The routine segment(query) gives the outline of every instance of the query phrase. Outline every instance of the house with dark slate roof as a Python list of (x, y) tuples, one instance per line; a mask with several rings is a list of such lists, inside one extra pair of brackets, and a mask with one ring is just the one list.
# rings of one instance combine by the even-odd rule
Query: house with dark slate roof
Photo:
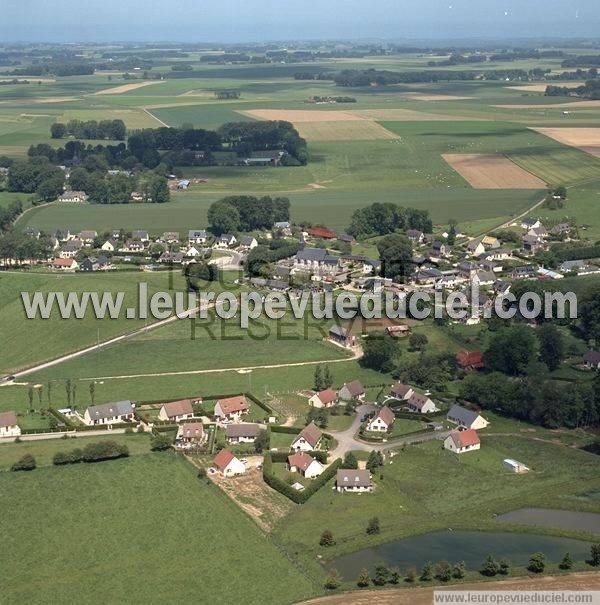
[(455, 424), (460, 428), (480, 430), (488, 426), (489, 422), (479, 414), (479, 413), (464, 407), (457, 405), (453, 405), (447, 415), (447, 420)]

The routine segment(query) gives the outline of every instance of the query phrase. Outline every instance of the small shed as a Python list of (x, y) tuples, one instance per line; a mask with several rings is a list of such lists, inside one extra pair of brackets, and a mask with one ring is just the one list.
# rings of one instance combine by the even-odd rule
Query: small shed
[(531, 469), (525, 465), (513, 459), (503, 459), (503, 466), (511, 470), (516, 473), (527, 473)]

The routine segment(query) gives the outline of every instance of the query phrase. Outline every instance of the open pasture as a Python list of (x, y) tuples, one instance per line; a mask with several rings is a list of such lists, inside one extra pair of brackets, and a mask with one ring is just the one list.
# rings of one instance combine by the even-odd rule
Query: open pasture
[(300, 135), (308, 141), (350, 141), (373, 140), (397, 140), (399, 136), (387, 130), (379, 124), (375, 122), (364, 120), (350, 120), (352, 121), (314, 122), (303, 122), (296, 124), (297, 129)]
[(98, 95), (106, 95), (121, 94), (130, 92), (137, 89), (151, 85), (159, 84), (165, 81), (161, 80), (153, 80), (149, 81), (145, 81), (126, 84), (97, 91), (95, 94)]
[(527, 172), (502, 155), (456, 154), (443, 154), (444, 160), (466, 180), (474, 189), (540, 189), (545, 187), (546, 183), (537, 177)]
[(74, 119), (86, 121), (89, 120), (122, 119), (128, 129), (155, 128), (160, 126), (161, 122), (148, 112), (142, 109), (132, 108), (122, 108), (116, 109), (104, 107), (95, 107), (87, 109), (68, 109), (60, 116), (60, 121), (67, 122)]

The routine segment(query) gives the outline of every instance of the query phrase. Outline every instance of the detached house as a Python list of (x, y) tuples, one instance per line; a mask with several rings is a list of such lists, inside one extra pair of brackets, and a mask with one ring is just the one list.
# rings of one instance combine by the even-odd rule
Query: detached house
[(477, 239), (470, 241), (467, 245), (467, 252), (472, 256), (479, 256), (485, 252), (485, 247), (481, 239)]
[(390, 397), (400, 400), (407, 400), (414, 394), (414, 390), (409, 386), (398, 382), (391, 386), (390, 393)]
[(75, 239), (66, 242), (59, 251), (59, 258), (74, 258), (77, 254), (83, 247), (83, 243), (79, 239)]
[(339, 268), (340, 257), (329, 254), (325, 249), (317, 248), (304, 248), (295, 255), (294, 266), (295, 270), (299, 271), (320, 272), (328, 274), (332, 274), (337, 272)]
[(327, 408), (332, 407), (338, 403), (338, 395), (331, 389), (326, 389), (319, 392), (310, 397), (308, 401), (310, 406), (317, 408)]
[(78, 235), (78, 239), (86, 245), (91, 245), (94, 241), (97, 236), (97, 232), (92, 230), (83, 230)]
[(406, 236), (410, 239), (413, 244), (421, 244), (425, 241), (425, 236), (423, 232), (419, 230), (414, 229), (410, 229), (406, 231)]
[(206, 230), (190, 230), (188, 233), (188, 242), (189, 246), (198, 245), (203, 245), (207, 242), (208, 236)]
[(240, 247), (246, 250), (251, 250), (258, 246), (258, 242), (257, 241), (254, 237), (250, 236), (244, 236), (240, 241)]
[(58, 197), (57, 201), (61, 202), (76, 203), (83, 202), (87, 201), (88, 197), (86, 193), (82, 191), (66, 191)]
[(64, 271), (75, 271), (79, 266), (77, 262), (74, 258), (55, 258), (52, 262), (52, 268)]
[(467, 371), (478, 370), (484, 367), (483, 355), (481, 351), (472, 351), (462, 350), (457, 354), (456, 359), (458, 366), (462, 369)]
[(121, 251), (128, 253), (139, 253), (145, 250), (145, 243), (139, 240), (130, 239), (126, 241), (121, 249)]
[(356, 337), (349, 331), (341, 326), (334, 324), (329, 330), (328, 339), (346, 347), (353, 347), (356, 343)]
[(600, 352), (589, 350), (583, 356), (583, 362), (586, 368), (590, 369), (599, 370), (600, 368)]
[(346, 401), (358, 400), (361, 401), (364, 399), (366, 393), (364, 388), (361, 383), (357, 380), (344, 384), (338, 392), (339, 399)]
[(488, 426), (489, 422), (478, 413), (474, 411), (457, 405), (453, 405), (447, 415), (447, 420), (456, 424), (461, 428), (480, 430)]
[(89, 406), (85, 411), (83, 419), (84, 423), (89, 426), (94, 425), (113, 424), (131, 421), (134, 419), (134, 409), (130, 400), (95, 406)]
[(177, 440), (187, 444), (200, 443), (205, 443), (207, 436), (203, 428), (203, 424), (200, 422), (195, 422), (193, 423), (184, 423), (179, 425), (177, 433)]
[(322, 439), (322, 431), (317, 427), (315, 423), (312, 422), (304, 428), (298, 435), (291, 445), (291, 449), (297, 451), (311, 451), (318, 450)]
[(293, 454), (288, 457), (288, 467), (291, 472), (297, 472), (307, 478), (313, 478), (322, 474), (324, 467), (320, 462), (305, 452), (301, 451)]
[(243, 474), (246, 472), (246, 466), (227, 449), (222, 449), (213, 460), (213, 464), (218, 471), (225, 477), (231, 477)]
[(480, 449), (480, 440), (477, 433), (473, 428), (461, 431), (457, 430), (451, 432), (444, 441), (444, 448), (458, 454), (466, 452)]
[(148, 231), (144, 230), (134, 230), (132, 233), (132, 239), (138, 240), (145, 243), (149, 242), (149, 235)]
[(375, 416), (367, 423), (366, 430), (376, 432), (386, 432), (392, 427), (395, 420), (395, 416), (393, 411), (389, 407), (385, 406), (379, 410)]
[(237, 241), (236, 237), (231, 234), (223, 234), (216, 242), (214, 245), (215, 248), (220, 248), (224, 249), (233, 246)]
[(190, 419), (194, 417), (194, 414), (192, 404), (192, 400), (188, 399), (166, 403), (161, 406), (158, 416), (159, 420), (165, 421), (178, 422)]
[(108, 252), (114, 252), (117, 248), (118, 244), (117, 240), (111, 239), (109, 239), (105, 241), (101, 247), (102, 250)]
[(259, 435), (261, 429), (258, 424), (248, 423), (242, 423), (238, 424), (231, 424), (226, 427), (226, 436), (227, 442), (231, 444), (246, 443), (253, 443)]
[(242, 416), (249, 414), (249, 405), (245, 396), (242, 395), (218, 400), (214, 409), (214, 415), (217, 420), (224, 422), (240, 422)]
[(354, 469), (338, 469), (336, 477), (336, 488), (338, 492), (351, 492), (356, 493), (371, 492), (373, 488), (370, 470)]
[(417, 392), (413, 392), (413, 393), (407, 400), (406, 404), (410, 411), (423, 414), (432, 413), (438, 411), (438, 409), (434, 402), (428, 397)]
[(18, 424), (16, 415), (14, 411), (9, 411), (5, 412), (0, 412), (0, 437), (19, 437), (21, 434), (21, 430)]

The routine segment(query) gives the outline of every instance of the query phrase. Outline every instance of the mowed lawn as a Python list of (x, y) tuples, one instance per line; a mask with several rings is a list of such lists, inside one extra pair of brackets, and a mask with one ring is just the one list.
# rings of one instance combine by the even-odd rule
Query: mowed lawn
[[(44, 361), (95, 344), (99, 337), (101, 341), (144, 325), (144, 320), (125, 318), (126, 307), (137, 307), (138, 284), (145, 281), (149, 293), (170, 290), (169, 273), (120, 272), (107, 274), (84, 274), (0, 273), (0, 332), (2, 336), (2, 345), (0, 349), (0, 373), (6, 373)], [(105, 292), (124, 292), (122, 312), (118, 319), (96, 319), (90, 304), (84, 319), (62, 319), (55, 307), (49, 319), (27, 319), (21, 296), (22, 291), (32, 296), (35, 292), (45, 293), (52, 292), (74, 292), (80, 295), (85, 292), (96, 292), (101, 295)], [(172, 284), (180, 290), (184, 287), (184, 280), (178, 272), (172, 275)]]
[[(535, 434), (536, 440), (530, 438), (526, 426), (512, 421), (502, 424), (503, 436), (486, 436), (485, 432), (494, 432), (494, 416), (488, 413), (492, 421), (490, 428), (481, 434), (482, 450), (458, 456), (443, 449), (440, 442), (430, 442), (401, 450), (388, 464), (374, 474), (375, 492), (367, 495), (337, 494), (326, 487), (302, 507), (294, 510), (276, 530), (280, 539), (298, 549), (303, 548), (312, 555), (318, 552), (329, 557), (373, 544), (439, 529), (498, 529), (493, 516), (526, 505), (600, 511), (600, 502), (591, 500), (577, 499), (572, 496), (600, 489), (600, 457), (561, 444), (549, 443), (543, 439), (558, 439), (550, 431), (542, 430)], [(503, 467), (502, 459), (512, 457), (530, 466), (532, 471), (525, 475), (515, 475)], [(337, 545), (325, 552), (318, 547), (319, 535), (326, 528), (332, 529)], [(366, 524), (372, 516), (379, 516), (382, 534), (372, 539), (365, 535)]]
[(0, 559), (3, 576), (2, 601), (8, 603), (112, 603), (126, 600), (131, 603), (203, 602), (227, 605), (236, 602), (280, 605), (304, 599), (314, 594), (317, 589), (249, 518), (215, 486), (197, 478), (193, 466), (170, 454), (162, 453), (88, 465), (38, 469), (29, 473), (0, 473), (0, 503), (3, 513), (0, 525), (4, 545)]

